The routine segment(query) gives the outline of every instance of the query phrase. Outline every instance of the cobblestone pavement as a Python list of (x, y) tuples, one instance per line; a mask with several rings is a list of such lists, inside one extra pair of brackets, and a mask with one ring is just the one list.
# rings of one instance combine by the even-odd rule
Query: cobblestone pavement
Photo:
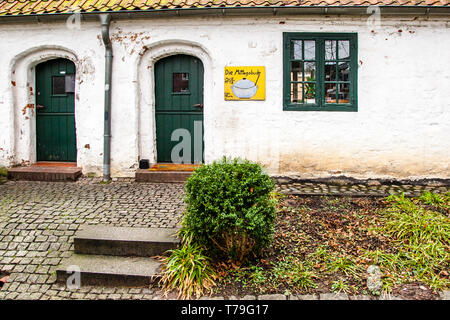
[[(11, 273), (7, 283), (0, 291), (0, 298), (46, 299), (55, 298), (107, 298), (110, 293), (112, 298), (118, 297), (115, 289), (85, 288), (71, 292), (55, 283), (56, 276), (55, 271), (63, 258), (68, 257), (73, 253), (73, 236), (81, 224), (100, 224), (116, 226), (141, 227), (174, 227), (178, 224), (183, 208), (183, 184), (158, 184), (136, 183), (129, 179), (101, 185), (97, 179), (82, 179), (75, 183), (23, 182), (8, 182), (0, 186), (0, 269), (3, 274)], [(151, 290), (143, 288), (125, 289), (124, 294), (137, 294), (137, 297), (149, 296)], [(122, 299), (129, 298), (125, 295)]]
[(409, 184), (394, 184), (382, 183), (378, 181), (370, 181), (366, 183), (351, 183), (345, 184), (339, 180), (335, 182), (325, 183), (301, 182), (297, 182), (280, 178), (277, 185), (277, 191), (287, 194), (302, 195), (338, 195), (361, 196), (387, 196), (394, 193), (396, 194), (404, 192), (405, 196), (418, 196), (425, 191), (429, 191), (435, 193), (441, 193), (450, 192), (450, 186), (440, 183), (434, 183), (417, 185)]
[[(165, 299), (155, 288), (121, 288), (85, 287), (69, 290), (64, 286), (55, 283), (56, 277), (55, 270), (64, 258), (73, 254), (73, 236), (81, 224), (101, 224), (117, 226), (154, 227), (175, 227), (179, 222), (183, 208), (183, 184), (162, 184), (136, 183), (131, 179), (120, 179), (109, 184), (101, 184), (99, 179), (84, 178), (75, 183), (17, 182), (10, 181), (0, 186), (0, 277), (10, 273), (8, 281), (0, 291), (0, 299)], [(380, 185), (366, 186), (352, 185), (330, 186), (326, 184), (294, 183), (278, 184), (278, 191), (287, 193), (312, 194), (336, 194), (336, 190), (345, 194), (355, 195), (388, 192), (396, 192), (408, 189), (411, 193), (426, 190), (437, 192), (447, 192), (450, 188), (441, 186), (393, 188)], [(257, 297), (251, 296), (241, 297), (241, 299), (314, 299), (343, 298), (343, 296), (294, 296), (271, 295)], [(228, 299), (239, 299), (235, 297), (225, 297)], [(345, 295), (345, 299), (354, 299)]]

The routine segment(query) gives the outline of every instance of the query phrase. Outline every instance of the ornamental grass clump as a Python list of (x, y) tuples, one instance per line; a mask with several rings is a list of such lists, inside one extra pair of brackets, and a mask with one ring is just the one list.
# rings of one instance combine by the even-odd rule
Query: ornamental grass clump
[(259, 251), (270, 243), (274, 231), (275, 209), (276, 201), (272, 195), (275, 186), (273, 180), (265, 173), (260, 165), (244, 160), (234, 159), (230, 160), (225, 158), (223, 160), (199, 167), (186, 182), (186, 200), (187, 206), (182, 225), (191, 232), (196, 242), (206, 247), (211, 255), (218, 258), (230, 259), (237, 262), (244, 262), (251, 254), (256, 255)]
[(448, 210), (450, 203), (450, 192), (442, 195), (424, 193), (421, 197), (409, 199), (402, 194), (388, 196), (387, 201), (390, 205), (386, 210), (382, 211), (382, 220), (383, 224), (378, 231), (392, 240), (394, 248), (391, 252), (384, 252), (380, 250), (365, 253), (366, 255), (379, 265), (386, 276), (383, 280), (385, 291), (390, 291), (395, 284), (419, 281), (429, 285), (432, 289), (448, 289), (450, 285), (448, 274), (450, 263), (449, 245), (450, 241), (450, 219), (448, 215)]
[[(429, 210), (420, 206), (420, 202), (425, 202), (429, 196), (426, 192), (419, 199), (419, 201), (412, 201), (403, 195), (398, 196), (392, 195), (387, 200), (391, 203), (391, 207), (384, 212), (384, 218), (385, 226), (383, 231), (399, 240), (411, 246), (418, 245), (423, 245), (433, 243), (440, 246), (444, 246), (449, 244), (450, 232), (450, 221), (448, 217), (441, 213)], [(439, 204), (441, 200), (443, 205), (445, 205), (444, 200), (437, 195), (435, 195), (434, 201)]]
[(204, 255), (204, 249), (199, 245), (193, 242), (190, 236), (182, 236), (182, 246), (177, 249), (167, 251), (168, 256), (160, 257), (162, 265), (162, 276), (160, 280), (163, 290), (167, 293), (173, 290), (177, 290), (179, 299), (190, 299), (194, 294), (197, 298), (206, 293), (212, 293), (212, 289), (215, 285), (215, 281), (217, 278), (216, 272), (212, 269), (210, 258)]

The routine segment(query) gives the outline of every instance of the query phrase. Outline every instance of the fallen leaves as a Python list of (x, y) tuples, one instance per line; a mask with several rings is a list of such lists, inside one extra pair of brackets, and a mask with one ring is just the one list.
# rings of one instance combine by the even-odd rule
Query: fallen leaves
[[(325, 246), (334, 257), (345, 256), (349, 258), (364, 269), (371, 261), (360, 256), (367, 250), (382, 249), (390, 245), (388, 240), (381, 238), (374, 232), (369, 230), (380, 222), (377, 212), (386, 205), (381, 200), (372, 198), (360, 198), (354, 199), (346, 197), (331, 198), (327, 197), (300, 197), (290, 196), (280, 202), (279, 208), (280, 212), (276, 222), (276, 231), (271, 249), (265, 251), (265, 256), (257, 264), (266, 268), (284, 261), (287, 255), (292, 256), (300, 261), (316, 250), (319, 244)], [(326, 274), (327, 266), (320, 261), (312, 265), (321, 280), (327, 282), (331, 281)]]
[[(377, 198), (359, 198), (311, 196), (307, 197), (289, 196), (279, 202), (274, 239), (270, 248), (264, 250), (263, 255), (257, 260), (252, 262), (257, 271), (241, 267), (244, 275), (239, 283), (231, 281), (228, 288), (230, 295), (243, 294), (275, 293), (285, 290), (292, 292), (326, 292), (331, 290), (332, 284), (341, 279), (356, 293), (362, 293), (366, 288), (367, 271), (368, 266), (379, 263), (380, 258), (375, 255), (368, 256), (367, 252), (378, 252), (388, 255), (396, 255), (395, 246), (391, 238), (381, 233), (378, 228), (383, 224), (381, 212), (391, 205), (388, 201)], [(277, 273), (282, 265), (288, 265), (289, 259), (308, 266), (311, 277), (317, 285), (317, 289), (303, 290), (298, 287), (292, 287), (292, 275), (276, 278)], [(390, 272), (383, 267), (383, 278), (390, 286), (397, 286), (400, 280), (408, 279), (408, 275), (400, 270)], [(257, 286), (250, 290), (253, 277), (265, 279), (258, 282)], [(448, 278), (450, 272), (442, 270), (439, 274), (439, 278)], [(289, 273), (290, 267), (286, 267), (284, 271)]]
[(1, 278), (0, 279), (0, 287), (3, 287), (4, 284), (7, 283), (9, 276), (5, 276)]

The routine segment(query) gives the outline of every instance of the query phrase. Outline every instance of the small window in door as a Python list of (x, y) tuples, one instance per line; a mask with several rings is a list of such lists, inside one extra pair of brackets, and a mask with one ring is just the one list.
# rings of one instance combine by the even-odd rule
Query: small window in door
[(185, 93), (189, 92), (189, 73), (173, 73), (173, 92), (176, 93)]
[(66, 90), (66, 85), (65, 76), (53, 76), (52, 79), (52, 94), (55, 95), (62, 95), (66, 93), (65, 88)]
[(64, 95), (68, 93), (74, 93), (75, 89), (75, 74), (66, 74), (68, 75), (60, 76), (53, 76), (52, 79), (52, 95)]

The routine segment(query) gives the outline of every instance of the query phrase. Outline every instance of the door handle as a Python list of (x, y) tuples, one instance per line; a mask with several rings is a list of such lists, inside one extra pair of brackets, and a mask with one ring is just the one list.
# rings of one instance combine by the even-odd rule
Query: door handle
[(203, 108), (203, 104), (195, 104), (194, 107), (199, 108)]
[(38, 105), (37, 104), (36, 109), (44, 109), (45, 107), (46, 106)]

